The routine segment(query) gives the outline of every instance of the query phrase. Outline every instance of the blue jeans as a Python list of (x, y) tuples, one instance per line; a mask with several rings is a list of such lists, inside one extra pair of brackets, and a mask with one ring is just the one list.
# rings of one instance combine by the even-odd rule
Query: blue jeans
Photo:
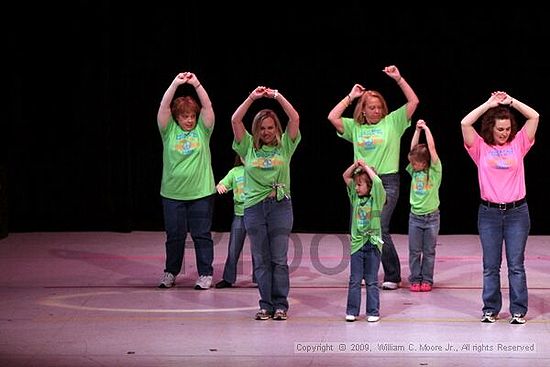
[(437, 210), (433, 212), (425, 215), (416, 215), (411, 212), (409, 215), (409, 226), (408, 230), (409, 248), (409, 266), (410, 270), (409, 283), (426, 283), (433, 284), (434, 270), (436, 250), (437, 239), (440, 227), (440, 212)]
[(387, 281), (397, 283), (401, 282), (401, 269), (399, 257), (390, 234), (390, 222), (399, 197), (400, 177), (398, 173), (381, 175), (380, 176), (386, 192), (386, 202), (382, 210), (381, 217), (382, 233), (383, 245), (381, 259), (384, 272), (384, 281)]
[[(244, 217), (240, 215), (234, 215), (231, 227), (230, 237), (229, 240), (227, 257), (225, 263), (223, 275), (223, 279), (227, 282), (232, 284), (236, 282), (237, 274), (237, 266), (244, 244), (246, 236), (246, 231), (244, 223)], [(253, 280), (255, 283), (255, 279), (253, 276)]]
[(483, 306), (483, 312), (492, 312), (498, 315), (502, 306), (502, 299), (500, 279), (500, 271), (502, 260), (502, 246), (504, 242), (508, 273), (510, 306), (509, 310), (511, 314), (519, 313), (525, 315), (528, 308), (528, 294), (526, 276), (524, 264), (524, 255), (530, 227), (530, 219), (528, 205), (524, 203), (518, 207), (506, 210), (501, 210), (497, 208), (490, 208), (484, 205), (480, 204), (478, 211), (478, 228), (483, 256), (483, 290), (482, 294)]
[(367, 316), (379, 316), (380, 299), (379, 294), (378, 279), (378, 275), (381, 259), (380, 251), (368, 241), (363, 247), (350, 256), (350, 276), (349, 280), (346, 313), (348, 315), (358, 316), (360, 312), (361, 300), (361, 282), (364, 277), (366, 288), (366, 312)]
[(183, 263), (186, 237), (189, 231), (194, 243), (197, 268), (199, 275), (213, 275), (213, 241), (211, 235), (211, 229), (214, 201), (214, 196), (211, 195), (206, 197), (194, 200), (176, 200), (162, 197), (166, 237), (166, 261), (164, 271), (176, 275), (180, 273)]
[(244, 214), (244, 220), (247, 233), (250, 239), (253, 259), (254, 273), (258, 286), (260, 296), (259, 307), (271, 313), (278, 309), (285, 310), (289, 309), (288, 298), (290, 285), (289, 276), (289, 269), (287, 256), (289, 244), (289, 238), (293, 224), (293, 212), (291, 199), (286, 198), (278, 202), (275, 198), (268, 198), (253, 206), (245, 209)]

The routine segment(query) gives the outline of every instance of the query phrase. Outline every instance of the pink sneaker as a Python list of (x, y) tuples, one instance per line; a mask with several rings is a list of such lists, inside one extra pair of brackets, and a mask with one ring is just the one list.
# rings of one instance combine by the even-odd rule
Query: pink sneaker
[(420, 291), (423, 292), (430, 292), (432, 289), (432, 285), (428, 283), (422, 283), (420, 286)]
[(410, 286), (410, 291), (413, 292), (419, 292), (421, 291), (421, 287), (420, 283), (412, 283)]

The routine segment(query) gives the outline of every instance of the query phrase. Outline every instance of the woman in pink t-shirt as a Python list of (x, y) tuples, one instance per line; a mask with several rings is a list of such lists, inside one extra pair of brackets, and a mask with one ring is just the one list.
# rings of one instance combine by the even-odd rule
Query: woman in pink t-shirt
[[(483, 315), (481, 321), (491, 323), (495, 322), (502, 307), (502, 297), (500, 279), (500, 270), (502, 259), (502, 246), (504, 241), (508, 271), (511, 324), (524, 324), (528, 306), (528, 295), (524, 259), (526, 244), (530, 228), (530, 218), (526, 198), (525, 177), (523, 159), (534, 143), (539, 117), (535, 110), (504, 92), (498, 91), (492, 93), (489, 99), (466, 115), (461, 122), (464, 146), (478, 168), (478, 176), (481, 199), (481, 203), (478, 210), (478, 228), (483, 255)], [(522, 114), (527, 120), (519, 132), (513, 109)], [(479, 134), (472, 125), (481, 117), (481, 126)]]

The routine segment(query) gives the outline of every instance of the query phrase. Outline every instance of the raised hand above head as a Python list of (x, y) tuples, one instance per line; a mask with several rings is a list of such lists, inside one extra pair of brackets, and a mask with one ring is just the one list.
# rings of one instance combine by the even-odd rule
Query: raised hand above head
[(257, 86), (254, 90), (250, 92), (250, 98), (252, 98), (254, 100), (268, 96), (266, 95), (268, 88), (265, 86)]
[(498, 104), (503, 105), (511, 105), (513, 101), (512, 97), (509, 96), (506, 92), (502, 91), (494, 91), (496, 92), (492, 92), (491, 97), (492, 97), (498, 101)]
[(268, 97), (275, 99), (278, 97), (279, 93), (277, 89), (267, 88), (264, 94), (267, 98)]
[(495, 107), (501, 104), (506, 104), (502, 102), (509, 98), (505, 92), (499, 91), (493, 91), (487, 102), (490, 106), (491, 107)]
[(187, 72), (183, 74), (185, 74), (186, 82), (194, 86), (195, 88), (200, 85), (200, 83), (198, 79), (194, 73), (190, 72)]
[(383, 70), (384, 74), (385, 73), (393, 79), (397, 81), (401, 78), (400, 72), (399, 72), (398, 68), (394, 65), (389, 65), (391, 66), (386, 66)]
[(177, 74), (173, 82), (173, 84), (177, 86), (187, 83), (188, 79), (188, 77), (189, 76), (185, 75), (189, 73), (182, 72), (182, 73)]
[(362, 96), (366, 89), (362, 85), (358, 84), (355, 84), (352, 88), (349, 95), (351, 99), (354, 99)]

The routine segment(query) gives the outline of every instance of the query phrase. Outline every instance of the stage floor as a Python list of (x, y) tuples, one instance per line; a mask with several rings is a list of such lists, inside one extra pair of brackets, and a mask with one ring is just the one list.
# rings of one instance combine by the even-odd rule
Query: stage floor
[[(408, 289), (408, 252), (406, 235), (393, 235), (401, 259), (403, 287), (394, 291), (381, 290), (381, 319), (377, 324), (364, 321), (365, 289), (363, 295), (361, 320), (353, 323), (344, 322), (349, 271), (347, 237), (343, 234), (293, 234), (289, 257), (291, 280), (289, 319), (285, 321), (255, 321), (253, 317), (258, 308), (258, 292), (251, 282), (251, 258), (247, 239), (235, 289), (193, 290), (196, 273), (194, 251), (189, 237), (187, 244), (184, 269), (177, 279), (177, 287), (163, 290), (157, 287), (164, 265), (164, 232), (70, 232), (65, 233), (12, 233), (0, 243), (0, 366), (38, 366), (42, 367), (87, 366), (247, 366), (270, 365), (281, 367), (296, 366), (372, 365), (401, 366), (549, 366), (550, 360), (550, 236), (531, 236), (527, 245), (526, 264), (529, 292), (529, 310), (525, 325), (509, 325), (507, 269), (504, 261), (501, 273), (504, 301), (501, 319), (494, 324), (481, 323), (481, 258), (478, 235), (444, 235), (439, 237), (436, 259), (434, 290), (427, 293), (411, 293)], [(227, 251), (228, 233), (215, 233), (214, 283), (220, 280)]]

